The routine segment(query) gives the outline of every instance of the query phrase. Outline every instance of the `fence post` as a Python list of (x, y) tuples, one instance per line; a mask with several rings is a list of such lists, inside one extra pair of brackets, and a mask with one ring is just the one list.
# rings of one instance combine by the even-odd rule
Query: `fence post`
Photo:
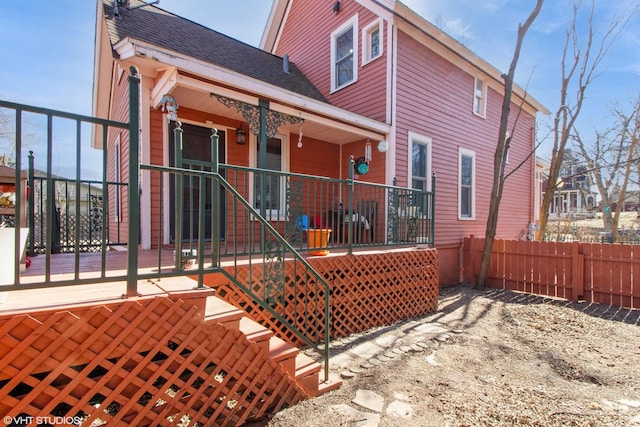
[(435, 217), (436, 209), (435, 211), (436, 188), (436, 174), (432, 173), (431, 199), (431, 215), (430, 229), (431, 241), (430, 243), (432, 247), (435, 247)]
[(127, 243), (128, 247), (127, 282), (126, 297), (138, 296), (137, 286), (138, 260), (138, 247), (140, 232), (140, 220), (139, 216), (140, 212), (139, 199), (139, 138), (140, 124), (139, 115), (140, 81), (137, 68), (131, 65), (129, 79), (129, 178), (128, 201), (129, 208), (128, 219), (128, 236)]
[(572, 277), (573, 283), (571, 284), (572, 290), (572, 299), (575, 301), (584, 300), (584, 255), (582, 252), (582, 245), (578, 242), (572, 242)]
[(460, 281), (463, 282), (468, 281), (466, 282), (471, 282), (468, 277), (469, 270), (470, 270), (469, 266), (470, 252), (471, 241), (473, 238), (473, 234), (468, 237), (464, 237), (463, 240), (461, 252), (460, 257), (461, 255), (461, 263), (460, 261), (461, 268)]

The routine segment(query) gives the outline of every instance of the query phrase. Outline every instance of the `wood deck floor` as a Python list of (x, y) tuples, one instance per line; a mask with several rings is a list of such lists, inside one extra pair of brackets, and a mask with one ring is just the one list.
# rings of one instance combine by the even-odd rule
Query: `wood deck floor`
[[(0, 292), (0, 313), (21, 312), (44, 309), (60, 309), (70, 305), (104, 303), (111, 301), (121, 300), (126, 292), (126, 282), (117, 279), (127, 274), (127, 251), (110, 251), (105, 254), (104, 263), (104, 278), (114, 277), (113, 281), (105, 281), (101, 279), (102, 262), (102, 253), (60, 254), (52, 255), (49, 264), (49, 277), (51, 282), (74, 279), (77, 263), (80, 279), (96, 279), (96, 283)], [(180, 276), (138, 281), (138, 293), (143, 297), (181, 293), (192, 291), (196, 285), (195, 281), (186, 275)], [(156, 273), (160, 270), (168, 273), (174, 271), (174, 257), (172, 248), (160, 250), (160, 258), (157, 250), (138, 250), (138, 273), (143, 274)], [(31, 266), (21, 273), (20, 282), (26, 284), (36, 284), (45, 282), (47, 268), (45, 255), (40, 255), (32, 258)], [(354, 255), (396, 252), (416, 249), (414, 248), (367, 247), (354, 250)], [(228, 257), (223, 259), (222, 266), (231, 266), (235, 262), (240, 265), (249, 263), (249, 256), (240, 256), (236, 258)], [(347, 251), (335, 249), (323, 258), (341, 257), (347, 255)], [(262, 259), (254, 256), (251, 262), (255, 263)]]

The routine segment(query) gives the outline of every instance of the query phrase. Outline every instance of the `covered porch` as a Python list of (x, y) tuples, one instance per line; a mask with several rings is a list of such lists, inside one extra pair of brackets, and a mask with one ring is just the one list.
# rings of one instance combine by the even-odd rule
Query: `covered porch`
[[(90, 244), (86, 244), (81, 227), (63, 227), (70, 212), (79, 218), (83, 204), (66, 202), (61, 210), (57, 185), (48, 185), (63, 178), (54, 175), (51, 158), (56, 146), (52, 128), (47, 128), (46, 145), (26, 155), (19, 131), (15, 136), (17, 158), (14, 188), (21, 189), (24, 165), (28, 171), (29, 194), (16, 190), (15, 218), (27, 217), (27, 226), (15, 228), (14, 240), (4, 248), (11, 267), (3, 282), (6, 292), (121, 283), (126, 285), (120, 294), (127, 298), (138, 297), (140, 281), (156, 281), (185, 276), (192, 278), (195, 289), (224, 288), (229, 300), (263, 315), (262, 321), (277, 326), (287, 341), (315, 349), (327, 363), (336, 296), (332, 283), (340, 282), (340, 293), (363, 286), (367, 289), (349, 297), (349, 302), (365, 297), (373, 300), (344, 304), (351, 311), (365, 303), (389, 313), (373, 322), (387, 323), (433, 309), (437, 296), (437, 262), (435, 249), (416, 249), (433, 245), (435, 179), (430, 192), (363, 180), (365, 169), (359, 169), (352, 153), (339, 149), (336, 162), (323, 177), (319, 172), (325, 163), (312, 162), (314, 174), (250, 166), (220, 162), (218, 154), (224, 146), (227, 162), (244, 149), (244, 161), (251, 163), (246, 144), (237, 144), (228, 139), (221, 145), (221, 131), (212, 125), (206, 138), (187, 139), (181, 121), (167, 119), (160, 110), (147, 110), (157, 121), (158, 132), (140, 125), (140, 79), (134, 67), (129, 78), (129, 122), (122, 122), (88, 117), (1, 101), (0, 106), (14, 110), (18, 131), (23, 129), (21, 118), (25, 113), (42, 115), (49, 121), (69, 121), (76, 130), (75, 176), (67, 177), (78, 195), (85, 181), (83, 177), (83, 127), (93, 127), (92, 147), (102, 147), (102, 178), (89, 183), (101, 187), (100, 210), (99, 226), (91, 229)], [(41, 158), (49, 159), (40, 178), (36, 181), (34, 164)], [(258, 140), (269, 140), (264, 120), (267, 116), (263, 110)], [(193, 148), (208, 153), (209, 159), (195, 159), (186, 154)], [(169, 156), (169, 125), (172, 129), (174, 162), (162, 160)], [(417, 292), (427, 292), (420, 305), (411, 303)], [(314, 238), (317, 231), (327, 231), (326, 241)], [(31, 256), (31, 267), (24, 269), (25, 253)], [(365, 131), (357, 141), (367, 148)], [(347, 155), (346, 172), (338, 163)], [(215, 108), (232, 109), (219, 101)], [(362, 254), (358, 248), (376, 249)], [(407, 304), (398, 304), (400, 293)], [(216, 120), (232, 120), (210, 114)], [(144, 157), (155, 152), (151, 162)], [(372, 154), (368, 166), (377, 160)], [(328, 141), (316, 143), (326, 148)], [(354, 332), (343, 327), (341, 333)]]

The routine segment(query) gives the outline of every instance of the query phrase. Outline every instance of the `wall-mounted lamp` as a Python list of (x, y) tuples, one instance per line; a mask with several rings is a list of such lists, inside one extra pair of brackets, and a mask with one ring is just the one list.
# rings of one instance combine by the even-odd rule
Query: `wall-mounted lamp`
[(246, 143), (246, 133), (243, 129), (241, 123), (239, 127), (239, 128), (236, 129), (236, 143), (239, 145), (245, 145)]
[(336, 13), (340, 11), (341, 6), (340, 1), (335, 1), (334, 5), (333, 6), (333, 11)]
[(177, 121), (177, 110), (179, 109), (179, 105), (173, 96), (169, 94), (165, 94), (160, 101), (162, 106), (162, 111), (166, 112), (168, 120)]

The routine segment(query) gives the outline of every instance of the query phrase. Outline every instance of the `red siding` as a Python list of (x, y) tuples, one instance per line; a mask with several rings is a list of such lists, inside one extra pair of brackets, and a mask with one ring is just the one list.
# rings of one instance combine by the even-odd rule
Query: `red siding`
[[(398, 35), (397, 95), (396, 174), (400, 185), (407, 185), (407, 141), (409, 130), (432, 138), (432, 169), (437, 175), (436, 208), (436, 246), (451, 247), (461, 244), (463, 237), (471, 234), (484, 235), (492, 182), (493, 159), (499, 126), (502, 98), (496, 91), (488, 90), (486, 119), (476, 116), (472, 112), (474, 77), (441, 57), (399, 30)], [(533, 160), (528, 160), (520, 170), (507, 180), (500, 211), (498, 237), (517, 238), (532, 219)], [(475, 188), (475, 220), (458, 220), (458, 148), (473, 150), (476, 155)], [(532, 149), (532, 130), (536, 119), (523, 111), (514, 134), (507, 172), (523, 161)], [(511, 111), (512, 124), (519, 108), (514, 104)]]
[[(150, 163), (154, 165), (163, 165), (164, 154), (163, 133), (163, 127), (165, 124), (163, 113), (159, 110), (150, 109)], [(152, 172), (150, 181), (151, 205), (151, 245), (153, 248), (157, 247), (160, 235), (160, 231), (163, 226), (162, 219), (159, 213), (160, 209), (161, 192), (159, 172)], [(162, 185), (167, 185), (165, 180)]]
[[(386, 65), (388, 49), (385, 38), (389, 27), (384, 23), (384, 32), (380, 39), (384, 50), (382, 56), (362, 66), (362, 43), (361, 30), (379, 17), (355, 2), (342, 2), (342, 9), (337, 13), (333, 12), (332, 3), (312, 1), (294, 1), (287, 19), (276, 51), (278, 55), (288, 54), (290, 58), (306, 75), (329, 101), (334, 105), (380, 121), (386, 121)], [(357, 31), (359, 43), (358, 52), (358, 78), (357, 82), (332, 94), (330, 85), (331, 59), (331, 32), (357, 14), (358, 16), (358, 26)]]
[[(107, 191), (108, 201), (109, 238), (111, 242), (126, 242), (128, 227), (128, 195), (126, 187), (109, 186)], [(120, 135), (120, 159), (121, 183), (129, 183), (129, 136), (128, 131), (118, 128), (111, 128), (104, 148), (107, 152), (107, 176), (110, 181), (114, 181), (115, 173), (115, 142)], [(110, 119), (123, 122), (129, 122), (129, 93), (128, 78), (129, 72), (125, 71), (123, 76), (117, 81), (118, 72), (114, 72), (112, 85), (114, 93), (110, 114)], [(115, 200), (117, 190), (120, 195), (120, 223), (115, 222), (116, 208)]]

